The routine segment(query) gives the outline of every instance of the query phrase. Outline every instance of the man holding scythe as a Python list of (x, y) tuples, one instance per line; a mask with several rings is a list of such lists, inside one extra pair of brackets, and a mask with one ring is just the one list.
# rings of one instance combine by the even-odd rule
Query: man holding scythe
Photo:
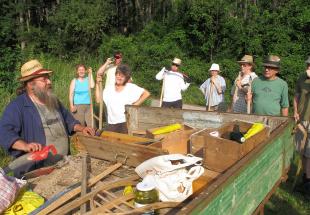
[(179, 71), (179, 67), (181, 66), (181, 59), (175, 58), (173, 59), (171, 67), (169, 71), (164, 67), (162, 69), (158, 74), (157, 72), (156, 79), (159, 80), (163, 80), (161, 96), (160, 101), (160, 107), (176, 108), (181, 109), (183, 104), (182, 101), (182, 96), (181, 92), (186, 90), (189, 87), (190, 83), (186, 83), (187, 78), (188, 79), (187, 75), (184, 74)]

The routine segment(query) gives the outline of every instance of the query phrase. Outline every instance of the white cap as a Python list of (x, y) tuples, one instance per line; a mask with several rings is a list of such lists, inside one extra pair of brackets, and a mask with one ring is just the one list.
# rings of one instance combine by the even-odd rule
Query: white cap
[(209, 71), (220, 71), (220, 69), (219, 64), (213, 63), (210, 68)]
[(146, 182), (144, 181), (141, 182), (136, 185), (137, 190), (142, 191), (149, 191), (155, 189), (155, 185), (149, 181)]

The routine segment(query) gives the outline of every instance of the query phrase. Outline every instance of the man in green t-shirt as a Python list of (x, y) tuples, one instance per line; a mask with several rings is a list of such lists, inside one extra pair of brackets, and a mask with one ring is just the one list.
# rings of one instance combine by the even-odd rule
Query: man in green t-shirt
[[(298, 79), (296, 83), (294, 101), (294, 117), (296, 122), (301, 124), (304, 128), (307, 133), (306, 142), (304, 148), (303, 157), (304, 183), (306, 192), (310, 195), (310, 125), (309, 127), (310, 121), (310, 56), (306, 62), (307, 65), (306, 72), (301, 74)], [(300, 138), (296, 138), (299, 150), (301, 141), (299, 140), (305, 138), (301, 135)]]
[(267, 57), (267, 58), (264, 62), (264, 69), (263, 76), (254, 79), (251, 87), (253, 92), (248, 94), (248, 100), (252, 100), (253, 104), (253, 113), (259, 115), (288, 116), (288, 109), (289, 105), (288, 96), (288, 87), (286, 82), (282, 79), (277, 76), (280, 71), (280, 57), (272, 55)]

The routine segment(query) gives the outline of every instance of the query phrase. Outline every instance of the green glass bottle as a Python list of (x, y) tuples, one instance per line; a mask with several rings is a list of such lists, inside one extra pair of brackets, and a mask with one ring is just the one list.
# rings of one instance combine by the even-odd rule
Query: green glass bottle
[[(139, 183), (138, 183), (136, 187), (135, 195), (134, 204), (136, 208), (142, 207), (149, 204), (154, 203), (159, 201), (158, 191), (155, 189), (155, 185), (152, 183), (148, 181), (143, 181)], [(152, 214), (157, 214), (157, 211), (153, 210), (142, 213), (145, 214), (149, 215)]]

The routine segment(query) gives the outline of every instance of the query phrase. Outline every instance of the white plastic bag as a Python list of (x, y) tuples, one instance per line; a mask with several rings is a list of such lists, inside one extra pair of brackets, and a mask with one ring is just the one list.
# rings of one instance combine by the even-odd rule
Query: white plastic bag
[(180, 202), (184, 200), (193, 193), (192, 182), (199, 177), (204, 173), (204, 169), (201, 165), (202, 158), (196, 157), (192, 155), (170, 154), (171, 155), (166, 155), (155, 157), (144, 162), (138, 166), (135, 170), (139, 176), (143, 178), (147, 176), (154, 184), (159, 193), (159, 199), (162, 201), (169, 201)]

